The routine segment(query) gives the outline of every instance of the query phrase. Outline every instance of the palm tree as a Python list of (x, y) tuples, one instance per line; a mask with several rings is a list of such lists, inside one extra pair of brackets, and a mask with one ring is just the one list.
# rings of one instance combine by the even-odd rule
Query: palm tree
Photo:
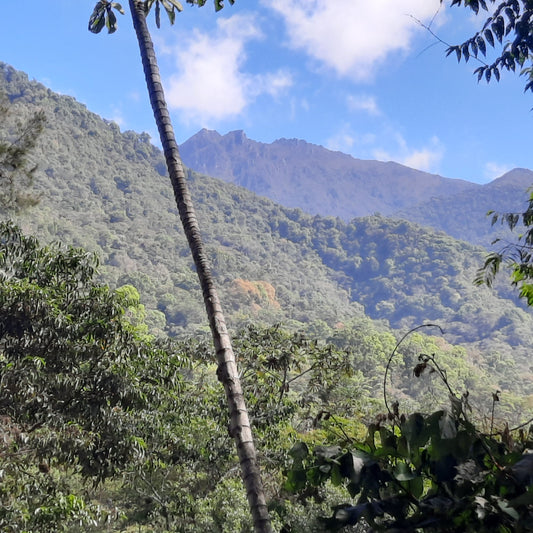
[[(229, 409), (230, 421), (229, 430), (235, 441), (243, 479), (256, 533), (271, 533), (272, 530), (252, 436), (251, 428), (238, 373), (234, 354), (224, 317), (206, 255), (192, 201), (187, 185), (183, 167), (166, 103), (153, 45), (146, 21), (146, 14), (155, 1), (156, 9), (156, 20), (158, 27), (160, 22), (160, 1), (167, 13), (172, 23), (174, 19), (174, 8), (181, 11), (181, 5), (175, 0), (128, 0), (134, 27), (137, 37), (150, 100), (157, 125), (181, 221), (185, 232), (198, 274), (218, 362), (217, 376), (224, 386)], [(112, 10), (114, 8), (123, 13), (122, 7), (118, 4), (104, 0), (99, 0), (89, 22), (89, 30), (98, 33), (105, 25), (111, 34), (116, 28), (116, 18)], [(204, 4), (205, 0), (186, 0), (190, 3)], [(220, 0), (215, 0), (216, 10), (223, 8)]]

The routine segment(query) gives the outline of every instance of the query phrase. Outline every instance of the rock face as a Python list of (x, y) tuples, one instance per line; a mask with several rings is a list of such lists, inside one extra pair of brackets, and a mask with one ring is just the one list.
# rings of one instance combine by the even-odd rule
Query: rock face
[(215, 131), (203, 129), (180, 146), (180, 151), (185, 165), (194, 170), (244, 187), (288, 207), (298, 207), (311, 214), (338, 216), (346, 220), (378, 212), (388, 215), (428, 201), (432, 198), (449, 196), (481, 187), (466, 181), (446, 178), (412, 169), (396, 163), (362, 160), (297, 139), (279, 139), (270, 144), (260, 143), (247, 138), (243, 131), (234, 131), (222, 136)]

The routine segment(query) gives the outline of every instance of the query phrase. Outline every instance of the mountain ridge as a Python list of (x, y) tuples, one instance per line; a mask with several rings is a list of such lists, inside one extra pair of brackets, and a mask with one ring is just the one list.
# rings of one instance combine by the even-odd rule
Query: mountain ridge
[(363, 160), (298, 139), (278, 139), (268, 144), (249, 139), (241, 129), (222, 135), (216, 131), (203, 129), (182, 144), (180, 149), (185, 165), (197, 171), (243, 187), (287, 207), (299, 208), (309, 213), (324, 216), (337, 216), (348, 222), (351, 218), (378, 213), (397, 217), (444, 231), (455, 238), (489, 247), (496, 238), (512, 238), (506, 227), (492, 227), (486, 216), (487, 211), (520, 212), (527, 200), (526, 189), (533, 184), (533, 172), (528, 169), (514, 169), (486, 184), (478, 184), (458, 179), (444, 177), (403, 166), (398, 163)]
[[(325, 216), (339, 216), (345, 220), (378, 212), (385, 215), (390, 215), (406, 206), (415, 205), (436, 196), (458, 192), (478, 186), (464, 180), (448, 178), (410, 168), (394, 162), (385, 162), (357, 159), (352, 156), (298, 139), (278, 139), (268, 144), (249, 139), (241, 129), (222, 135), (215, 131), (203, 129), (182, 144), (179, 149), (185, 165), (194, 170), (242, 186), (288, 207), (298, 207), (309, 213)], [(341, 198), (352, 198), (351, 202), (341, 202)], [(334, 174), (335, 182), (330, 179)]]

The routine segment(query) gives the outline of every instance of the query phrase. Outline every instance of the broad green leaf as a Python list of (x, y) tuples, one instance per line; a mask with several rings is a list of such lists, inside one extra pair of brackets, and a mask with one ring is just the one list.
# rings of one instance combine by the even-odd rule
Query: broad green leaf
[(333, 465), (331, 472), (330, 478), (331, 482), (334, 486), (340, 486), (342, 483), (342, 478), (339, 466), (337, 465)]
[(117, 21), (116, 16), (110, 8), (107, 13), (106, 25), (108, 29), (108, 33), (110, 34), (114, 33), (117, 29)]
[(352, 483), (359, 484), (363, 468), (365, 464), (373, 461), (371, 457), (364, 453), (357, 450), (353, 450), (344, 454), (340, 459), (340, 474), (351, 481)]
[(412, 496), (418, 499), (423, 495), (424, 491), (424, 479), (418, 475), (408, 482), (408, 487), (410, 492)]
[(404, 435), (410, 448), (419, 447), (425, 445), (429, 437), (429, 432), (426, 430), (424, 418), (420, 413), (413, 413), (401, 427), (403, 435)]
[(411, 469), (408, 464), (402, 461), (399, 461), (394, 469), (394, 478), (401, 482), (408, 481), (415, 479), (417, 476)]
[(306, 443), (302, 442), (298, 442), (290, 449), (289, 454), (294, 460), (300, 462), (309, 456), (309, 449)]
[(105, 25), (105, 16), (106, 12), (105, 5), (100, 0), (96, 5), (92, 14), (89, 20), (88, 28), (90, 32), (95, 33), (99, 33)]

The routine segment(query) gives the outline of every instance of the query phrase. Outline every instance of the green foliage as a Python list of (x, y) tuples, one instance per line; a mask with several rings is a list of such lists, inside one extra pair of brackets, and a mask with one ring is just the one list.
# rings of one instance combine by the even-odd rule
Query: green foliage
[[(497, 279), (493, 291), (472, 287), (472, 281), (484, 255), (484, 250), (410, 223), (377, 216), (351, 220), (349, 224), (339, 219), (310, 216), (300, 210), (284, 208), (235, 186), (189, 171), (188, 178), (214, 275), (220, 288), (229, 327), (236, 330), (250, 322), (267, 325), (281, 323), (288, 329), (307, 332), (312, 338), (341, 337), (358, 321), (363, 334), (377, 327), (362, 314), (381, 321), (379, 334), (363, 339), (354, 334), (353, 348), (359, 352), (359, 368), (379, 384), (381, 374), (371, 372), (376, 359), (364, 357), (380, 347), (385, 359), (379, 363), (383, 369), (395, 335), (386, 327), (405, 331), (426, 320), (442, 325), (448, 343), (462, 342), (474, 367), (485, 369), (484, 358), (511, 357), (517, 362), (515, 368), (508, 367), (503, 382), (497, 388), (527, 393), (529, 374), (529, 343), (533, 317), (518, 306), (511, 287)], [(25, 227), (44, 242), (56, 240), (95, 252), (101, 257), (100, 277), (113, 288), (131, 284), (139, 290), (151, 331), (180, 337), (207, 331), (201, 293), (184, 234), (178, 230), (174, 200), (165, 179), (165, 164), (161, 152), (151, 144), (149, 135), (120, 131), (117, 125), (100, 119), (70, 97), (58, 95), (4, 64), (0, 69), (0, 85), (9, 95), (20, 117), (27, 117), (42, 108), (47, 116), (46, 126), (33, 151), (32, 161), (39, 161), (36, 177), (36, 191), (42, 198), (38, 209), (31, 210), (24, 219)], [(272, 298), (240, 290), (236, 280), (275, 290)], [(406, 387), (410, 388), (413, 380), (405, 380)]]
[(388, 424), (385, 417), (369, 425), (367, 438), (363, 442), (355, 443), (348, 449), (342, 449), (338, 446), (317, 447), (311, 452), (306, 445), (298, 444), (291, 451), (293, 465), (287, 476), (286, 487), (294, 491), (310, 490), (329, 481), (337, 486), (343, 486), (355, 503), (337, 506), (332, 517), (323, 521), (327, 530), (339, 530), (348, 525), (365, 522), (376, 531), (416, 531), (528, 531), (533, 527), (533, 515), (531, 511), (533, 488), (530, 465), (531, 457), (527, 450), (533, 442), (533, 432), (521, 432), (516, 442), (506, 430), (500, 436), (480, 435), (464, 415), (462, 402), (454, 399), (451, 412), (439, 411), (426, 415), (417, 412), (409, 416), (394, 414)]
[[(177, 343), (154, 339), (145, 328), (138, 290), (128, 285), (113, 291), (95, 281), (98, 266), (93, 254), (57, 245), (43, 246), (10, 224), (3, 224), (0, 241), (0, 347), (3, 387), (0, 391), (0, 427), (3, 435), (0, 471), (1, 529), (14, 532), (109, 531), (131, 527), (141, 531), (249, 531), (245, 494), (239, 488), (238, 464), (227, 429), (227, 416), (220, 383), (215, 378), (214, 358), (206, 342), (187, 340)], [(283, 471), (289, 468), (288, 451), (299, 440), (309, 449), (319, 446), (349, 446), (362, 438), (361, 412), (368, 414), (377, 404), (368, 398), (380, 389), (380, 376), (395, 342), (393, 334), (363, 318), (331, 329), (323, 323), (315, 326), (335, 344), (317, 341), (279, 327), (248, 326), (234, 338), (246, 400), (250, 408), (270, 506), (276, 528), (302, 533), (324, 530), (318, 519), (343, 498), (343, 484), (312, 486), (303, 498), (280, 487)], [(472, 377), (465, 352), (434, 339), (415, 334), (397, 351), (389, 393), (401, 396), (403, 404), (408, 394), (423, 394), (423, 389), (407, 384), (418, 353), (434, 353), (448, 376), (465, 386)], [(502, 357), (493, 366), (506, 364)]]
[[(227, 412), (214, 370), (213, 357), (205, 343), (189, 340), (177, 344), (155, 339), (146, 331), (138, 291), (130, 285), (112, 291), (96, 282), (97, 264), (94, 254), (58, 245), (43, 246), (11, 224), (2, 224), (0, 234), (0, 359), (2, 382), (0, 393), (0, 427), (2, 437), (0, 455), (0, 529), (10, 532), (107, 531), (134, 526), (154, 531), (246, 531), (250, 528), (245, 495), (240, 488), (238, 465), (227, 429)], [(331, 438), (335, 431), (328, 429), (325, 412), (338, 414), (343, 407), (339, 399), (351, 379), (351, 361), (348, 353), (275, 327), (267, 329), (248, 327), (235, 340), (243, 373), (244, 392), (251, 407), (263, 464), (268, 468), (268, 491), (280, 530), (284, 523), (303, 533), (313, 517), (327, 510), (319, 501), (306, 506), (305, 512), (297, 501), (277, 492), (282, 468), (286, 467), (286, 451), (297, 434), (297, 428), (309, 428)]]
[(29, 191), (33, 183), (35, 173), (37, 166), (29, 164), (28, 154), (34, 149), (36, 142), (44, 127), (45, 116), (43, 111), (37, 111), (24, 121), (15, 119), (17, 112), (4, 94), (0, 90), (0, 122), (4, 131), (0, 131), (0, 214), (14, 214), (38, 203), (40, 198)]
[[(530, 63), (533, 56), (533, 26), (531, 22), (533, 14), (532, 6), (530, 0), (509, 0), (496, 2), (496, 0), (452, 0), (451, 5), (463, 5), (470, 8), (477, 15), (480, 9), (488, 11), (491, 6), (491, 13), (479, 31), (472, 37), (460, 45), (450, 46), (447, 51), (447, 55), (455, 53), (459, 62), (462, 58), (466, 63), (471, 56), (484, 63), (474, 71), (479, 81), (484, 78), (489, 82), (493, 77), (499, 82), (501, 69), (515, 72), (517, 68), (521, 70), (520, 74), (529, 77), (524, 90), (533, 90), (533, 68), (525, 65)], [(481, 56), (485, 57), (487, 53), (487, 44), (494, 49), (499, 44), (502, 48), (502, 52), (490, 65), (481, 60)], [(497, 4), (494, 10), (490, 4)]]
[[(407, 329), (428, 319), (444, 326), (450, 342), (476, 343), (476, 348), (502, 351), (511, 344), (518, 358), (526, 357), (526, 346), (520, 347), (533, 325), (533, 319), (512, 302), (512, 291), (504, 284), (495, 284), (496, 292), (475, 288), (471, 283), (484, 251), (414, 224), (378, 217), (355, 219), (348, 223), (332, 218), (313, 217), (298, 210), (283, 208), (234, 186), (189, 171), (188, 178), (210, 260), (230, 327), (240, 327), (250, 320), (264, 324), (282, 323), (302, 331), (321, 321), (331, 328), (366, 313), (370, 318), (387, 320), (391, 327)], [(176, 229), (176, 208), (164, 176), (166, 168), (161, 152), (151, 145), (148, 135), (120, 131), (117, 125), (106, 123), (69, 97), (56, 95), (7, 67), (0, 70), (0, 82), (17, 106), (28, 114), (41, 107), (47, 114), (47, 127), (34, 150), (41, 167), (36, 172), (36, 187), (42, 197), (39, 210), (33, 210), (24, 221), (30, 231), (39, 234), (44, 241), (58, 240), (97, 252), (102, 259), (101, 276), (113, 287), (130, 284), (138, 288), (148, 314), (156, 310), (165, 315), (164, 332), (179, 335), (206, 330), (202, 298), (184, 234)], [(255, 284), (269, 284), (275, 291), (275, 300), (251, 298), (250, 294), (235, 289), (238, 279)]]
[[(56, 531), (59, 525), (70, 531), (74, 520), (94, 522), (98, 515), (97, 510), (85, 505), (82, 497), (72, 494), (67, 473), (100, 482), (144, 462), (144, 456), (152, 447), (168, 445), (158, 408), (174, 409), (184, 361), (172, 352), (170, 344), (149, 338), (134, 312), (139, 296), (131, 287), (114, 292), (94, 281), (97, 263), (93, 255), (73, 248), (65, 249), (58, 246), (40, 246), (36, 239), (24, 236), (12, 223), (1, 223), (0, 228), (0, 369), (2, 380), (0, 391), (0, 426), (2, 430), (0, 492), (3, 510), (0, 514), (0, 528), (4, 531)], [(148, 440), (156, 435), (160, 440)]]
[(99, 33), (105, 26), (109, 34), (114, 33), (117, 29), (117, 18), (113, 11), (115, 8), (119, 13), (124, 14), (124, 11), (122, 7), (119, 3), (113, 2), (106, 0), (99, 0), (96, 5), (90, 18), (88, 28), (93, 33)]
[[(492, 216), (492, 224), (500, 223), (506, 226), (512, 231), (519, 227), (524, 232), (517, 235), (517, 242), (504, 242), (500, 249), (487, 255), (483, 267), (479, 269), (475, 281), (479, 285), (485, 284), (491, 287), (503, 264), (511, 271), (511, 280), (513, 285), (519, 287), (519, 295), (526, 300), (529, 306), (533, 306), (533, 192), (530, 192), (526, 210), (520, 213), (496, 213), (491, 211), (487, 214)], [(499, 243), (501, 239), (495, 239), (494, 244)]]
[[(117, 18), (113, 10), (115, 10), (122, 14), (126, 13), (119, 3), (108, 0), (98, 0), (89, 21), (88, 27), (89, 31), (96, 34), (100, 32), (105, 27), (110, 35), (117, 30)], [(176, 11), (181, 12), (183, 8), (182, 4), (176, 0), (143, 0), (142, 2), (145, 12), (148, 13), (155, 4), (155, 14), (156, 26), (160, 29), (161, 19), (161, 5), (162, 5), (172, 25), (175, 21)], [(200, 7), (205, 4), (205, 0), (186, 0), (187, 4), (197, 5)], [(223, 0), (214, 0), (215, 10), (220, 11), (224, 6)], [(234, 0), (229, 0), (230, 4), (234, 5)]]
[(447, 374), (434, 357), (421, 354), (413, 372), (417, 378), (427, 371), (437, 373), (448, 390), (452, 408), (435, 411), (428, 415), (417, 411), (410, 415), (400, 414), (399, 405), (396, 401), (385, 415), (380, 415), (369, 426), (364, 440), (342, 440), (340, 444), (310, 447), (304, 442), (297, 442), (290, 451), (293, 462), (286, 475), (285, 488), (306, 498), (327, 483), (344, 488), (351, 502), (334, 506), (334, 515), (323, 520), (324, 529), (336, 531), (362, 523), (371, 527), (373, 531), (494, 531), (527, 531), (533, 528), (532, 498), (533, 490), (530, 447), (533, 443), (533, 425), (526, 433), (522, 425), (515, 429), (514, 439), (507, 423), (500, 433), (493, 432), (494, 405), (499, 399), (499, 393), (493, 394), (493, 408), (490, 433), (481, 433), (469, 419), (470, 407), (468, 392), (457, 398), (449, 384)]

